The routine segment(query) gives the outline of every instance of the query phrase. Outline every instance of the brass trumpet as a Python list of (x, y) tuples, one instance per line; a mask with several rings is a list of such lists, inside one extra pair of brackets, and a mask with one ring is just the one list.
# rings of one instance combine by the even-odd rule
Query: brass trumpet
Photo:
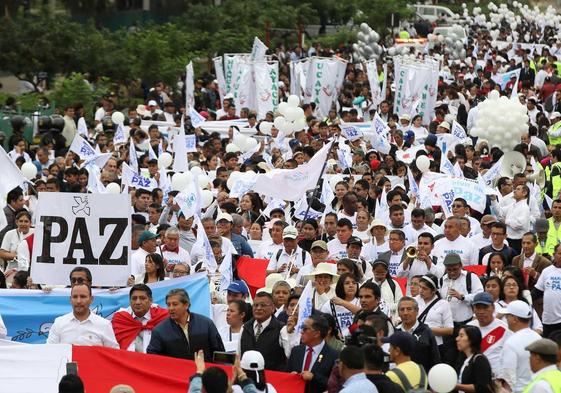
[(414, 246), (408, 246), (406, 250), (406, 256), (411, 259), (413, 259), (417, 258), (418, 254), (418, 251), (416, 247)]

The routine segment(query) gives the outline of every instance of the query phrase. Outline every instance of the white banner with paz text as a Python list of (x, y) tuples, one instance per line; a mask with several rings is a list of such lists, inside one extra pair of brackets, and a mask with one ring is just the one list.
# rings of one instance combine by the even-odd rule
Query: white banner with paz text
[(436, 179), (428, 187), (432, 192), (432, 205), (440, 205), (447, 217), (452, 214), (451, 210), (452, 202), (457, 198), (463, 198), (471, 208), (481, 213), (484, 212), (486, 204), (486, 191), (478, 181), (469, 179), (452, 176), (444, 176)]
[(94, 286), (124, 286), (130, 274), (130, 246), (131, 242), (130, 217), (131, 202), (128, 194), (45, 193), (40, 193), (36, 213), (36, 225), (31, 268), (31, 277), (35, 283), (54, 285), (69, 285), (69, 273), (76, 267), (81, 266), (86, 267), (92, 272)]

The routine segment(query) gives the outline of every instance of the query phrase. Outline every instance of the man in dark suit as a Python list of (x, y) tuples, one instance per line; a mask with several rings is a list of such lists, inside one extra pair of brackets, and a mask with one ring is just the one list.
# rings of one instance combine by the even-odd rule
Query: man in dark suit
[(187, 359), (194, 359), (195, 354), (200, 350), (204, 351), (204, 356), (206, 361), (212, 361), (213, 355), (215, 351), (224, 351), (224, 346), (222, 340), (218, 331), (212, 320), (202, 315), (189, 312), (190, 301), (187, 292), (183, 289), (171, 289), (166, 297), (166, 303), (170, 317), (158, 324), (153, 330), (150, 342), (147, 348), (147, 353)]
[(240, 356), (249, 350), (255, 350), (261, 353), (265, 361), (265, 368), (269, 370), (284, 371), (286, 366), (286, 358), (285, 351), (281, 343), (281, 331), (283, 324), (274, 317), (275, 309), (272, 296), (266, 292), (258, 292), (254, 298), (253, 307), (253, 318), (244, 324), (242, 334), (240, 340)]
[(318, 314), (314, 314), (305, 320), (302, 328), (301, 339), (302, 344), (293, 348), (288, 361), (288, 372), (297, 373), (306, 381), (306, 387), (305, 392), (310, 393), (319, 393), (324, 392), (327, 388), (327, 382), (334, 364), (338, 356), (338, 352), (329, 346), (325, 341), (328, 331), (328, 322), (324, 317)]
[(392, 276), (397, 276), (397, 269), (403, 262), (407, 257), (405, 250), (405, 235), (403, 231), (399, 230), (391, 230), (389, 237), (389, 246), (390, 250), (379, 254), (377, 258), (384, 261), (387, 263), (389, 270), (389, 274)]

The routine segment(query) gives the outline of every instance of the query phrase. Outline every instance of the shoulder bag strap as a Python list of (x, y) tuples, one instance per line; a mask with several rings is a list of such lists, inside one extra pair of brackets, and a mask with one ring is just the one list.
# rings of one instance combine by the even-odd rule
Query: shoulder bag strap
[(418, 317), (418, 321), (422, 323), (426, 320), (427, 315), (430, 310), (441, 298), (437, 296), (423, 311)]
[(412, 387), (408, 379), (401, 369), (400, 370), (397, 366), (390, 371), (394, 372), (401, 382), (404, 388), (405, 392), (411, 391)]

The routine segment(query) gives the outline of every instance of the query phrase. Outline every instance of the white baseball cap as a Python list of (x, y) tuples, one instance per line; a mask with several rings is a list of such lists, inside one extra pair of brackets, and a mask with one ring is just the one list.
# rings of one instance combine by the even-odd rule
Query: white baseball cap
[(232, 216), (230, 214), (221, 212), (221, 213), (218, 214), (216, 220), (217, 223), (222, 220), (225, 220), (231, 223), (233, 222)]
[(298, 236), (298, 230), (293, 226), (288, 226), (284, 228), (283, 233), (283, 238), (296, 239)]
[(157, 102), (155, 100), (151, 100), (148, 102), (148, 106), (158, 106)]
[(516, 300), (511, 302), (507, 305), (505, 314), (510, 314), (520, 318), (528, 319), (532, 317), (532, 310), (529, 304), (520, 300)]

